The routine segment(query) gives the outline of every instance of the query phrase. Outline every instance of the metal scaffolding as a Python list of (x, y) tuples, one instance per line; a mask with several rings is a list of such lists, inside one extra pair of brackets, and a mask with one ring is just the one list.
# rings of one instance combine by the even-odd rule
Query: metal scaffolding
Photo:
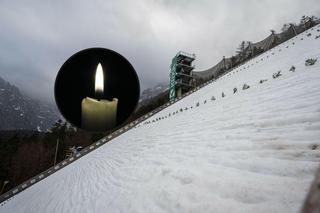
[(190, 90), (194, 85), (194, 81), (192, 75), (192, 71), (194, 67), (192, 63), (195, 59), (195, 54), (190, 54), (185, 52), (179, 51), (176, 55), (172, 60), (171, 66), (169, 96), (170, 100), (174, 100), (177, 97), (179, 97), (184, 93)]

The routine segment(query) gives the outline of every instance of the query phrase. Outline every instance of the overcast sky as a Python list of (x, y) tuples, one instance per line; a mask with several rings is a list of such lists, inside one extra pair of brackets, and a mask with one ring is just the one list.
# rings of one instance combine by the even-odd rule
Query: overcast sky
[(0, 77), (16, 85), (23, 91), (34, 98), (43, 99), (53, 101), (53, 87), (56, 74), (63, 63), (73, 54), (83, 49), (93, 47), (103, 47), (115, 50), (127, 58), (135, 68), (139, 76), (142, 90), (161, 82), (167, 82), (169, 78), (169, 67), (172, 57), (180, 50), (195, 53), (197, 58), (195, 64), (197, 70), (204, 70), (216, 64), (223, 56), (230, 56), (234, 54), (237, 46), (243, 40), (257, 41), (262, 39), (270, 33), (270, 28), (280, 32), (282, 24), (290, 22), (298, 22), (302, 15), (320, 15), (320, 5), (318, 0), (174, 0), (86, 0), (57, 0), (53, 1), (37, 0), (20, 1), (8, 0), (0, 0)]

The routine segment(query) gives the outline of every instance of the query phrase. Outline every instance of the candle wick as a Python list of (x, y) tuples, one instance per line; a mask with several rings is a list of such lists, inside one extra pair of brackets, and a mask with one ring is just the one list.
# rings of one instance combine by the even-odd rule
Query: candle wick
[(95, 93), (97, 94), (95, 95), (97, 100), (100, 101), (100, 99), (103, 99), (103, 92), (99, 91)]

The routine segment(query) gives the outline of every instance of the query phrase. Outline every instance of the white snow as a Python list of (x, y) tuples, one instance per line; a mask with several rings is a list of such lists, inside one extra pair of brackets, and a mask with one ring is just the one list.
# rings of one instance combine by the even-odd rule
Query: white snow
[[(168, 212), (299, 212), (320, 161), (320, 40), (313, 39), (317, 30), (309, 30), (313, 36), (307, 37), (307, 32), (263, 54), (216, 81), (148, 119), (150, 121), (163, 116), (167, 118), (154, 123), (144, 124), (125, 133), (20, 193), (0, 207), (0, 212)], [(307, 58), (318, 58), (318, 63), (307, 68), (304, 63)], [(190, 109), (169, 117), (168, 114), (186, 107)], [(273, 80), (272, 74), (280, 69), (283, 75)], [(241, 90), (244, 82), (251, 87), (246, 90)], [(293, 64), (296, 68), (295, 72), (288, 71)], [(233, 94), (233, 87), (238, 87), (237, 93)], [(258, 83), (262, 79), (269, 79), (262, 84)], [(243, 71), (243, 66), (253, 65)], [(210, 101), (213, 94), (217, 101)], [(222, 92), (226, 94), (225, 98), (220, 97)], [(198, 101), (200, 106), (196, 107)]]

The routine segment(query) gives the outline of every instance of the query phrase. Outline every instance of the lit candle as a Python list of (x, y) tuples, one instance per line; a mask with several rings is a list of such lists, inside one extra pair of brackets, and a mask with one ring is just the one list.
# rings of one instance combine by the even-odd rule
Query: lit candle
[(116, 125), (116, 119), (118, 99), (114, 97), (112, 101), (102, 99), (104, 90), (104, 79), (102, 67), (100, 63), (99, 63), (96, 70), (95, 79), (95, 94), (97, 99), (87, 97), (83, 99), (81, 104), (82, 110), (82, 127), (87, 130), (96, 131), (102, 131), (110, 129)]

